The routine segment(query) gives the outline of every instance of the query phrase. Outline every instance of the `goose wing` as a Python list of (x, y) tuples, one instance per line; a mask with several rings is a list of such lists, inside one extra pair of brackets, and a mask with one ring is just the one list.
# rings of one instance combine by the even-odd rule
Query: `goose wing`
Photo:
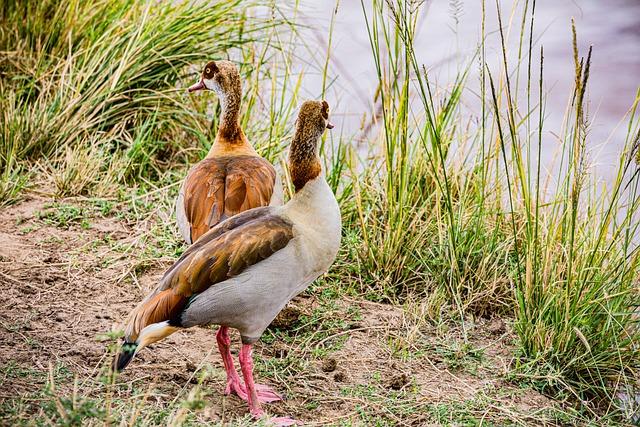
[(286, 246), (293, 237), (293, 226), (291, 222), (276, 213), (272, 206), (246, 211), (223, 222), (206, 233), (182, 255), (180, 259), (165, 273), (155, 291), (144, 300), (132, 313), (125, 332), (127, 339), (133, 342), (144, 327), (154, 323), (176, 320), (180, 314), (188, 305), (190, 298), (221, 282), (238, 275), (247, 268), (266, 259)]

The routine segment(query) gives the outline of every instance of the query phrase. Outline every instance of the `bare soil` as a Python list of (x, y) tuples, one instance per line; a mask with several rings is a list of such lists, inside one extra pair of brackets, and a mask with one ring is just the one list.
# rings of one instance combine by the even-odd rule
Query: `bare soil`
[[(176, 334), (141, 353), (117, 380), (118, 388), (101, 387), (99, 377), (107, 372), (113, 352), (108, 349), (116, 340), (106, 335), (120, 328), (120, 323), (171, 264), (171, 257), (147, 258), (140, 262), (150, 225), (109, 216), (93, 215), (86, 225), (76, 220), (66, 227), (42, 219), (50, 199), (34, 196), (24, 202), (0, 211), (0, 291), (3, 299), (0, 311), (0, 401), (3, 423), (29, 422), (43, 416), (55, 424), (57, 419), (35, 402), (48, 399), (41, 392), (51, 380), (50, 372), (63, 366), (67, 375), (56, 375), (54, 397), (78, 394), (95, 399), (111, 398), (134, 402), (142, 390), (148, 411), (139, 410), (149, 424), (155, 423), (149, 411), (173, 410), (170, 420), (178, 421), (183, 414), (174, 405), (177, 399), (189, 399), (189, 393), (199, 390), (203, 404), (192, 411), (195, 422), (229, 423), (248, 422), (246, 404), (236, 397), (222, 395), (225, 379), (215, 342), (214, 329), (198, 328)], [(327, 318), (323, 318), (323, 302), (314, 288), (295, 300), (275, 322), (274, 331), (255, 348), (260, 381), (286, 393), (286, 400), (267, 406), (270, 414), (292, 416), (308, 425), (356, 424), (420, 425), (459, 424), (459, 418), (538, 424), (540, 420), (529, 415), (555, 407), (552, 402), (535, 392), (509, 384), (503, 379), (512, 359), (511, 335), (507, 322), (498, 319), (469, 322), (470, 343), (465, 347), (459, 331), (439, 329), (422, 321), (405, 307), (377, 304), (353, 297), (337, 297)], [(335, 316), (347, 319), (342, 330), (323, 326)], [(135, 411), (123, 405), (126, 420)]]

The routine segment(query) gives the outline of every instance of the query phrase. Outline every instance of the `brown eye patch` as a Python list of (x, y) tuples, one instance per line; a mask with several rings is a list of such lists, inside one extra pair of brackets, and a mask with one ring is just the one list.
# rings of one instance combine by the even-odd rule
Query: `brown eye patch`
[(329, 107), (329, 106), (327, 102), (323, 100), (322, 103), (322, 108), (321, 112), (324, 119), (328, 119)]
[(203, 73), (203, 77), (207, 79), (211, 79), (219, 70), (215, 62), (211, 61), (211, 62), (207, 63), (204, 69)]

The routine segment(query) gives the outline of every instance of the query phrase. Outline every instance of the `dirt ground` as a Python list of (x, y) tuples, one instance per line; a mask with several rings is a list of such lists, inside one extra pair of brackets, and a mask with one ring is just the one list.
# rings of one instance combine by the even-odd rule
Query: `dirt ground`
[[(49, 218), (51, 199), (32, 196), (20, 204), (0, 210), (0, 289), (3, 300), (0, 312), (0, 362), (2, 369), (0, 387), (0, 420), (7, 425), (20, 422), (28, 424), (39, 418), (57, 425), (70, 412), (56, 403), (50, 413), (41, 403), (59, 396), (98, 399), (112, 398), (125, 420), (136, 414), (149, 424), (179, 424), (183, 418), (196, 423), (228, 424), (249, 422), (246, 405), (235, 396), (223, 396), (224, 374), (215, 343), (214, 329), (198, 328), (172, 336), (142, 353), (117, 379), (117, 387), (106, 386), (98, 380), (107, 371), (112, 355), (108, 347), (117, 340), (110, 336), (145, 293), (152, 288), (173, 259), (164, 253), (155, 258), (144, 250), (151, 223), (92, 213), (89, 221)], [(464, 344), (459, 331), (438, 329), (421, 320), (417, 309), (373, 303), (354, 297), (320, 297), (327, 290), (317, 286), (293, 301), (274, 329), (255, 347), (258, 380), (286, 393), (285, 401), (268, 405), (267, 411), (274, 415), (290, 415), (308, 425), (445, 425), (482, 424), (483, 420), (495, 423), (540, 424), (534, 414), (553, 409), (554, 403), (535, 392), (512, 385), (504, 380), (512, 357), (511, 334), (507, 323), (499, 319), (478, 321), (469, 326), (470, 343)], [(199, 400), (200, 404), (189, 408), (188, 418), (179, 402)], [(157, 218), (156, 224), (173, 227), (167, 218)], [(153, 411), (167, 413), (166, 418), (154, 419)], [(54, 381), (54, 392), (47, 394), (42, 391)], [(145, 252), (143, 264), (136, 255)], [(70, 206), (83, 204), (72, 200)]]

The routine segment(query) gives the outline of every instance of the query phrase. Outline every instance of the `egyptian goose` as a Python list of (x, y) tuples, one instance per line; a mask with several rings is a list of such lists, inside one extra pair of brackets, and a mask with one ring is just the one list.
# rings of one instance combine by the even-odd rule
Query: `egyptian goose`
[(272, 165), (267, 161), (259, 156), (247, 139), (238, 122), (242, 91), (240, 75), (235, 64), (229, 61), (211, 61), (205, 67), (200, 81), (189, 88), (189, 92), (208, 89), (216, 92), (221, 102), (222, 110), (220, 123), (215, 140), (207, 156), (190, 170), (180, 189), (176, 205), (176, 217), (181, 234), (189, 245), (221, 221), (243, 211), (253, 208), (271, 205), (282, 205), (283, 193), (280, 179)]
[[(115, 364), (116, 370), (122, 370), (142, 348), (175, 332), (193, 326), (215, 324), (220, 325), (216, 338), (227, 375), (226, 394), (234, 393), (248, 402), (251, 414), (256, 418), (264, 415), (260, 403), (280, 400), (281, 396), (266, 386), (254, 384), (252, 372), (252, 347), (270, 323), (289, 301), (329, 268), (336, 256), (341, 238), (341, 217), (336, 199), (325, 179), (318, 154), (320, 138), (325, 128), (333, 128), (328, 119), (329, 105), (324, 101), (307, 101), (301, 106), (289, 155), (289, 168), (295, 192), (290, 201), (283, 206), (274, 206), (251, 209), (227, 219), (211, 229), (185, 251), (181, 257), (163, 276), (156, 289), (143, 300), (132, 313), (126, 326), (124, 344)], [(244, 385), (236, 372), (230, 351), (229, 327), (240, 331), (242, 343), (239, 358)], [(290, 425), (294, 422), (289, 417), (270, 420), (278, 425)]]

